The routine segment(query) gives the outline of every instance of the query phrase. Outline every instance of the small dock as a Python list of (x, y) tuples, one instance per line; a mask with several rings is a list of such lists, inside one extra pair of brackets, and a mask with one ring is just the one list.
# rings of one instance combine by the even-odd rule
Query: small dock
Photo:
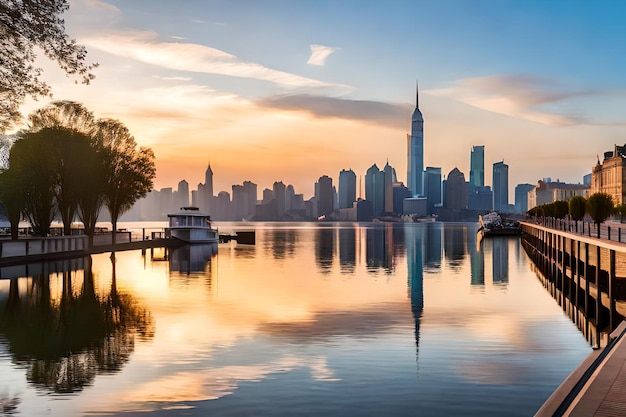
[(579, 417), (611, 417), (626, 416), (626, 321), (620, 324), (610, 335), (608, 345), (603, 349), (595, 351), (576, 369), (567, 378), (537, 412), (534, 417), (554, 417), (558, 416)]

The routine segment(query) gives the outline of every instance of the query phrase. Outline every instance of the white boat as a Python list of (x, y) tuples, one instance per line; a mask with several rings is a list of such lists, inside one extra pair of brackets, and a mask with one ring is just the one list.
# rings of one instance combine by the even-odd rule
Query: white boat
[(218, 229), (212, 228), (210, 216), (205, 213), (200, 212), (197, 207), (181, 207), (179, 212), (168, 214), (169, 226), (166, 230), (166, 237), (176, 238), (188, 243), (217, 243), (219, 239)]

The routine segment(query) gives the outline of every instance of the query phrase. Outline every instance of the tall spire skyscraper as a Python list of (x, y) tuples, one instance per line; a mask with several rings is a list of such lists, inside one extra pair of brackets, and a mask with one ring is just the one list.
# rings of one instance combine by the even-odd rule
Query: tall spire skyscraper
[(423, 135), (423, 117), (419, 107), (419, 90), (416, 84), (416, 106), (412, 116), (411, 134), (407, 136), (407, 179), (408, 187), (412, 192), (414, 196), (423, 195), (424, 148)]

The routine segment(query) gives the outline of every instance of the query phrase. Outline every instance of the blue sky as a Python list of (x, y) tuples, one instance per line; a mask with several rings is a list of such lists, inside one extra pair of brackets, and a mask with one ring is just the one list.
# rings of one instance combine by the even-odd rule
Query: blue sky
[[(350, 167), (360, 176), (375, 162), (381, 168), (388, 159), (402, 181), (406, 181), (406, 142), (418, 79), (420, 88), (420, 105), (425, 121), (425, 166), (440, 166), (445, 174), (457, 167), (468, 176), (470, 146), (485, 145), (487, 184), (491, 182), (491, 163), (503, 160), (510, 166), (510, 200), (516, 183), (533, 183), (544, 177), (579, 183), (601, 153), (625, 142), (626, 66), (624, 18), (626, 3), (615, 1), (261, 1), (72, 0), (66, 18), (68, 33), (89, 49), (88, 60), (100, 63), (92, 86), (76, 86), (51, 64), (43, 62), (56, 99), (80, 100), (99, 117), (114, 117), (127, 124), (140, 144), (151, 146), (157, 155), (157, 187), (173, 186), (185, 178), (194, 190), (210, 160), (215, 174), (216, 191), (230, 189), (230, 185), (252, 179), (262, 189), (281, 179), (309, 198), (315, 180), (325, 173), (336, 180), (339, 170)], [(25, 113), (46, 103), (42, 100), (24, 105)]]

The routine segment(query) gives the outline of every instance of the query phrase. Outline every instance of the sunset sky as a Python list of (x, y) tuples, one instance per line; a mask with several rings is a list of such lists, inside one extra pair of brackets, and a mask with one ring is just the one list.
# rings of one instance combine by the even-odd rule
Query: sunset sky
[[(580, 183), (602, 153), (626, 142), (626, 26), (626, 3), (619, 1), (431, 1), (147, 0), (70, 0), (70, 10), (65, 16), (67, 33), (88, 48), (88, 61), (100, 63), (91, 86), (77, 85), (51, 62), (41, 59), (45, 79), (51, 84), (55, 99), (82, 101), (98, 117), (116, 117), (130, 129), (139, 144), (151, 147), (157, 156), (156, 188), (174, 187), (185, 178), (195, 190), (210, 160), (216, 193), (249, 179), (259, 185), (259, 194), (278, 180), (292, 185), (308, 199), (313, 193), (313, 182), (326, 173), (336, 184), (339, 170), (351, 168), (361, 177), (374, 162), (382, 169), (387, 160), (396, 169), (400, 181), (406, 182), (406, 138), (415, 101), (416, 80), (420, 88), (420, 108), (424, 116), (425, 166), (441, 167), (445, 175), (457, 166), (469, 178), (470, 149), (474, 145), (485, 145), (485, 178), (491, 186), (492, 163), (504, 160), (509, 166), (510, 201), (517, 183), (535, 183), (543, 177)], [(48, 103), (48, 98), (24, 104), (24, 114)]]

